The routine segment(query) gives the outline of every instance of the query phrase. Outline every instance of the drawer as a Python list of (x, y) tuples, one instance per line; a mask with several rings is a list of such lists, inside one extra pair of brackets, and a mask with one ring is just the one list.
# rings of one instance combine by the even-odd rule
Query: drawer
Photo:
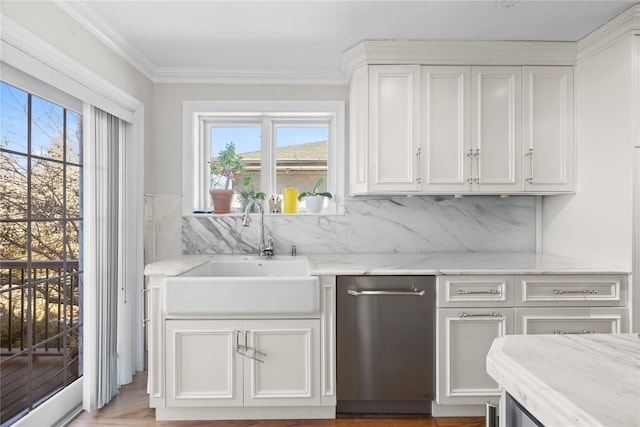
[(524, 275), (515, 277), (515, 306), (627, 306), (627, 276), (623, 275)]
[(513, 306), (513, 276), (509, 275), (488, 275), (486, 276), (438, 276), (437, 281), (438, 303), (438, 307), (492, 307)]
[(603, 333), (626, 333), (628, 329), (628, 308), (607, 308), (595, 307), (593, 308), (521, 308), (515, 310), (516, 326), (516, 334), (530, 335), (535, 334), (580, 334)]

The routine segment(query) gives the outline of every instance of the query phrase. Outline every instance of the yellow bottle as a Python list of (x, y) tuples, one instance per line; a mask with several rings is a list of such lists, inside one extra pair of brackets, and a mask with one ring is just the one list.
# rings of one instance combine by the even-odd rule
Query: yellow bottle
[(285, 187), (283, 190), (283, 213), (297, 213), (298, 193), (298, 189), (294, 187)]

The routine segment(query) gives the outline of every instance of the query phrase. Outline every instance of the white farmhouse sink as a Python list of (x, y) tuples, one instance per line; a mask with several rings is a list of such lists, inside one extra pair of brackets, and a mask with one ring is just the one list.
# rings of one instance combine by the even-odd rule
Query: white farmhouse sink
[(304, 258), (284, 258), (262, 259), (251, 257), (228, 258), (214, 259), (203, 265), (178, 276), (165, 278), (164, 293), (164, 309), (166, 317), (202, 317), (210, 315), (253, 315), (310, 314), (319, 311), (319, 277), (309, 276), (308, 261)]
[(252, 256), (234, 257), (225, 257), (215, 258), (204, 264), (182, 274), (181, 277), (209, 277), (232, 276), (309, 276), (309, 270), (308, 259), (304, 257), (273, 257), (269, 259)]

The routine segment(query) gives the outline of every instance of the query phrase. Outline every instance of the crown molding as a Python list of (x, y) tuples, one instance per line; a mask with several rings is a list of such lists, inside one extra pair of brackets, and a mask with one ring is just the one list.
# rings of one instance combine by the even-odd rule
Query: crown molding
[(578, 62), (584, 61), (613, 45), (622, 39), (631, 36), (640, 36), (640, 3), (634, 5), (585, 37), (578, 42)]
[(440, 65), (561, 65), (576, 65), (576, 42), (518, 41), (460, 41), (384, 40), (366, 40), (345, 51), (342, 69), (344, 74), (348, 77), (354, 68), (370, 64), (417, 64)]
[(140, 52), (132, 47), (128, 41), (109, 24), (84, 2), (77, 0), (52, 0), (57, 6), (72, 17), (99, 40), (118, 55), (134, 67), (148, 79), (153, 81), (155, 74), (155, 68), (151, 62)]
[[(55, 87), (59, 88), (84, 101), (89, 102), (126, 120), (132, 121), (133, 117), (132, 113), (142, 107), (142, 103), (75, 60), (49, 44), (3, 14), (0, 29), (0, 39), (2, 43), (2, 62), (21, 70)], [(62, 76), (67, 79), (63, 81)], [(70, 87), (68, 81), (72, 82)]]
[(54, 3), (78, 22), (113, 51), (134, 67), (153, 83), (200, 84), (302, 84), (325, 85), (343, 85), (347, 83), (346, 79), (339, 70), (313, 69), (214, 69), (203, 68), (156, 67), (139, 51), (132, 47), (130, 43), (106, 21), (88, 5), (86, 1), (72, 0), (53, 0)]
[(339, 70), (319, 69), (249, 69), (181, 68), (158, 68), (153, 83), (214, 84), (281, 84), (332, 85), (347, 85), (347, 79)]

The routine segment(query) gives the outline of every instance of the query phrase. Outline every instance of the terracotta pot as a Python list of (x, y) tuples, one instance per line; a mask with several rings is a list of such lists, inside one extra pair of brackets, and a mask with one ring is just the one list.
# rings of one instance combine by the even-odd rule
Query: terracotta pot
[(210, 193), (213, 205), (213, 213), (231, 213), (231, 204), (234, 193), (234, 190), (220, 189), (210, 190)]

